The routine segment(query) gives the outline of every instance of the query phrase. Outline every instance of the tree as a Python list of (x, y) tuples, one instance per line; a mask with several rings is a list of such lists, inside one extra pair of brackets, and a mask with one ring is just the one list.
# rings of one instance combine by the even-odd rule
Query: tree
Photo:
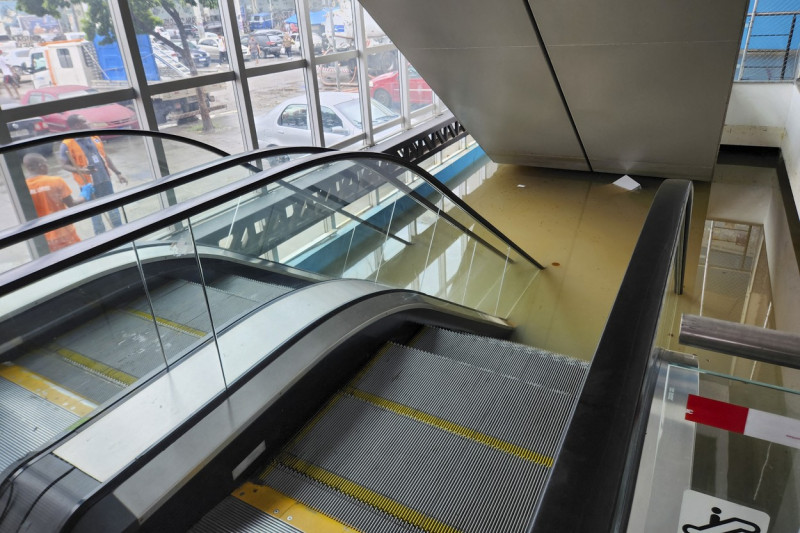
[[(192, 7), (198, 6), (217, 7), (219, 3), (215, 0), (128, 0), (128, 5), (132, 14), (134, 29), (137, 34), (148, 34), (156, 41), (177, 52), (189, 69), (192, 77), (198, 74), (188, 42), (188, 35), (181, 19), (180, 12), (180, 5)], [(105, 42), (115, 41), (115, 29), (112, 23), (107, 0), (17, 0), (17, 9), (38, 16), (49, 14), (57, 17), (61, 15), (61, 9), (80, 2), (87, 6), (86, 17), (81, 23), (82, 29), (89, 39), (94, 39), (96, 35), (105, 36)], [(154, 8), (161, 8), (171, 18), (179, 32), (180, 45), (156, 32), (156, 28), (164, 22), (152, 13)], [(196, 88), (203, 131), (211, 131), (214, 127), (211, 121), (207, 98), (203, 88)]]

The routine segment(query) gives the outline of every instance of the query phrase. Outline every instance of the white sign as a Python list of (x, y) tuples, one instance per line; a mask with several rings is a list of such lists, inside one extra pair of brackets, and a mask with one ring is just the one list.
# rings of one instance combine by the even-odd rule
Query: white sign
[(691, 490), (685, 490), (683, 496), (678, 533), (767, 533), (770, 519), (766, 513)]

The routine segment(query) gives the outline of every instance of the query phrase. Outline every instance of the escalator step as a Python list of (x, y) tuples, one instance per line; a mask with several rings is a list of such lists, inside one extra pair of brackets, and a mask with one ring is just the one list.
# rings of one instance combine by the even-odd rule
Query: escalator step
[[(0, 407), (0, 425), (3, 429), (3, 437), (0, 441), (0, 472), (27, 453), (42, 446), (65, 428), (77, 421), (82, 416), (52, 402), (24, 387), (0, 376), (0, 398), (4, 399)], [(6, 369), (9, 365), (1, 365)]]
[(362, 501), (353, 498), (341, 491), (314, 480), (282, 465), (278, 464), (266, 474), (265, 484), (284, 494), (293, 494), (294, 498), (305, 503), (328, 516), (337, 517), (355, 530), (363, 532), (402, 533), (419, 532), (419, 529)]
[(302, 532), (234, 497), (227, 497), (201, 520), (189, 530), (193, 533), (211, 533), (226, 532), (249, 533), (302, 533)]
[(422, 329), (410, 344), (415, 348), (523, 380), (530, 383), (536, 383), (548, 388), (574, 394), (579, 391), (589, 367), (588, 363), (551, 352), (503, 340), (461, 333), (444, 329), (427, 327)]
[[(357, 377), (349, 391), (352, 395), (430, 423), (436, 423), (448, 430), (474, 434), (472, 438), (507, 451), (524, 455), (537, 454), (548, 458), (555, 454), (562, 429), (574, 403), (574, 397), (565, 393), (522, 381), (433, 354), (390, 343), (369, 367)], [(524, 425), (519, 420), (528, 420)]]
[(98, 363), (89, 361), (63, 349), (61, 353), (44, 348), (40, 348), (28, 353), (17, 359), (15, 363), (71, 390), (79, 393), (84, 397), (98, 404), (105, 402), (129, 385), (137, 379), (123, 373), (102, 367), (98, 368)]
[(140, 378), (155, 369), (164, 366), (164, 358), (162, 354), (161, 345), (174, 351), (183, 351), (198, 341), (196, 337), (180, 331), (161, 328), (161, 339), (150, 318), (121, 310), (106, 313), (96, 317), (80, 327), (65, 333), (54, 339), (53, 344), (75, 353), (136, 378)]
[[(423, 530), (484, 532), (488, 531), (521, 532), (531, 517), (536, 499), (550, 468), (534, 460), (528, 460), (472, 438), (437, 427), (346, 395), (340, 395), (302, 432), (299, 440), (288, 447), (277, 459), (281, 464)], [(287, 494), (316, 509), (318, 503)]]
[(237, 296), (249, 299), (259, 303), (264, 303), (272, 300), (294, 290), (290, 287), (276, 284), (267, 283), (239, 276), (229, 275), (220, 278), (212, 282), (211, 286)]

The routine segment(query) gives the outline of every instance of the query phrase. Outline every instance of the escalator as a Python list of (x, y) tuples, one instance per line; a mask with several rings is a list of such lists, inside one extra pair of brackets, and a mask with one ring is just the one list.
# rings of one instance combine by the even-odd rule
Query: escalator
[(194, 526), (192, 532), (278, 530), (278, 522), (310, 532), (315, 511), (359, 531), (524, 531), (557, 451), (557, 447), (589, 364), (511, 342), (428, 327), (416, 334), (407, 345), (386, 343), (354, 378), (336, 393), (273, 459), (257, 467), (253, 475)]
[[(0, 438), (0, 472), (92, 413), (97, 407), (125, 394), (127, 389), (145, 380), (164, 365), (163, 354), (185, 354), (208, 342), (212, 330), (207, 309), (196, 304), (207, 299), (214, 309), (213, 318), (219, 328), (236, 321), (258, 307), (310, 281), (273, 274), (266, 281), (206, 270), (206, 287), (190, 278), (193, 270), (161, 264), (161, 273), (149, 277), (147, 296), (132, 288), (137, 285), (127, 277), (139, 277), (136, 271), (117, 271), (114, 280), (81, 285), (48, 302), (46, 310), (39, 307), (19, 314), (5, 324), (14, 330), (22, 347), (0, 365), (0, 422), (5, 430)], [(109, 283), (121, 284), (117, 290), (110, 290)], [(76, 300), (84, 305), (75, 309)]]
[[(238, 181), (173, 205), (0, 275), (0, 303), (5, 305), (3, 351), (3, 426), (18, 428), (3, 449), (5, 463), (0, 489), (0, 531), (326, 531), (528, 531), (573, 496), (562, 484), (580, 478), (585, 489), (608, 488), (584, 508), (614, 510), (601, 499), (617, 495), (607, 474), (633, 476), (626, 465), (641, 438), (633, 421), (641, 404), (616, 405), (612, 398), (646, 395), (658, 318), (672, 271), (682, 269), (681, 244), (691, 186), (678, 182), (657, 196), (591, 369), (586, 363), (506, 340), (514, 329), (508, 317), (524, 292), (532, 290), (540, 266), (424, 172), (381, 154), (323, 153), (249, 172)], [(168, 179), (150, 187), (49, 216), (0, 239), (4, 247), (155, 194), (168, 193), (177, 186)], [(586, 425), (603, 421), (613, 411), (612, 430), (589, 432)], [(214, 178), (214, 163), (196, 173)]]

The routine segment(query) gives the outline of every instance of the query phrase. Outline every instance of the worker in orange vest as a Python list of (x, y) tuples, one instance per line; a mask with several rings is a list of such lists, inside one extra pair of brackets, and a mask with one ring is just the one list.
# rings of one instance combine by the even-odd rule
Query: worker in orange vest
[[(46, 159), (38, 153), (27, 153), (23, 159), (23, 166), (31, 174), (25, 179), (38, 216), (42, 217), (81, 203), (91, 197), (93, 185), (89, 184), (84, 185), (81, 190), (82, 198), (72, 198), (72, 191), (64, 179), (59, 176), (48, 175), (49, 169)], [(73, 225), (69, 224), (48, 232), (44, 234), (50, 251), (55, 251), (81, 241)]]
[[(94, 197), (100, 197), (110, 195), (114, 193), (111, 177), (112, 172), (116, 175), (120, 184), (125, 185), (128, 181), (117, 168), (108, 156), (100, 138), (95, 135), (62, 140), (60, 151), (60, 157), (63, 168), (73, 173), (74, 179), (80, 188), (90, 182), (94, 187)], [(88, 128), (87, 120), (82, 116), (77, 114), (68, 116), (67, 125), (71, 130), (82, 130)], [(106, 229), (101, 215), (91, 217), (95, 235), (103, 233)], [(119, 210), (113, 209), (107, 212), (112, 227), (120, 226), (122, 222)]]

